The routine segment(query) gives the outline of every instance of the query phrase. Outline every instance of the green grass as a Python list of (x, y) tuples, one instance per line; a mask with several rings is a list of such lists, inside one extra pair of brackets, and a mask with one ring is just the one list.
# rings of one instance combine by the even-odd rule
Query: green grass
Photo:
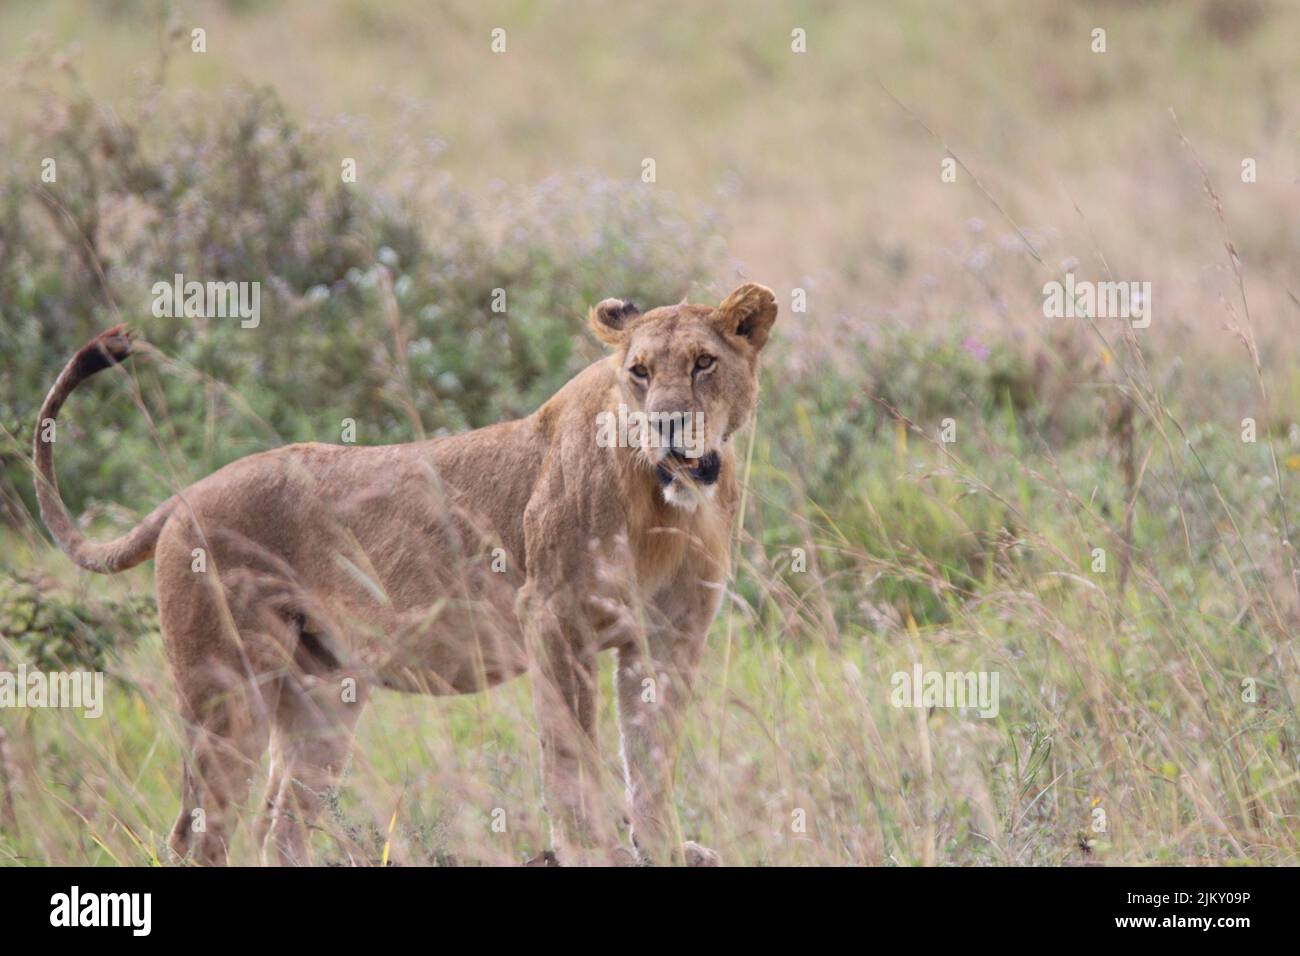
[[(868, 482), (851, 493), (865, 513), (880, 516), (880, 529), (818, 515), (806, 498), (808, 545), (821, 567), (803, 576), (772, 565), (780, 550), (746, 538), (739, 555), (736, 594), (715, 625), (681, 760), (678, 802), (685, 833), (724, 851), (729, 862), (753, 864), (1069, 863), (1083, 861), (1080, 836), (1090, 843), (1088, 858), (1105, 862), (1295, 862), (1296, 775), (1288, 746), (1296, 725), (1271, 654), (1276, 640), (1261, 594), (1231, 578), (1247, 572), (1232, 540), (1189, 563), (1171, 528), (1138, 525), (1132, 583), (1118, 595), (1114, 549), (1104, 575), (1090, 571), (1091, 547), (1105, 539), (1106, 523), (1041, 480), (1018, 488), (1016, 469), (985, 458), (953, 469), (954, 477), (935, 481), (920, 476), (949, 462), (940, 450), (914, 441), (879, 468), (893, 479)], [(322, 860), (377, 861), (394, 811), (398, 815), (389, 858), (400, 863), (517, 863), (545, 844), (533, 716), (525, 680), (468, 699), (436, 700), (381, 694), (362, 719), (357, 757), (315, 845)], [(150, 637), (116, 664), (112, 711), (98, 722), (54, 712), (3, 714), (18, 826), (5, 834), (4, 857), (15, 862), (146, 863), (160, 847), (176, 807), (179, 757), (168, 686), (157, 637)], [(1000, 714), (990, 721), (937, 709), (925, 717), (890, 705), (890, 675), (920, 660), (927, 669), (1000, 673)], [(958, 493), (964, 469), (1016, 497), (1035, 523), (1018, 537), (972, 531), (990, 496)], [(616, 732), (608, 706), (601, 725), (611, 777), (617, 773)], [(758, 501), (752, 513), (772, 522), (790, 514), (772, 501)], [(1259, 702), (1241, 701), (1241, 679), (1258, 680)], [(234, 859), (256, 860), (245, 831)], [(506, 832), (490, 828), (496, 808), (505, 810)], [(1093, 808), (1105, 811), (1105, 832), (1093, 831)], [(924, 608), (932, 623), (921, 626), (907, 616)], [(792, 829), (801, 809), (807, 832)], [(775, 467), (760, 457), (756, 475)], [(147, 585), (135, 574), (131, 592)]]

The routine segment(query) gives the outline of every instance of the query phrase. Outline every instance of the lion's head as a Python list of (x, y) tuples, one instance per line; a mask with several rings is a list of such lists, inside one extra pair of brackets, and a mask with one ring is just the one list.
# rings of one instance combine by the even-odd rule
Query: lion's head
[(748, 283), (736, 288), (717, 308), (683, 303), (641, 313), (633, 303), (607, 298), (592, 309), (588, 320), (597, 337), (616, 350), (618, 385), (623, 403), (636, 428), (632, 443), (639, 447), (644, 463), (657, 472), (666, 501), (693, 509), (719, 478), (725, 444), (753, 413), (758, 393), (758, 358), (778, 312), (773, 292), (764, 286)]

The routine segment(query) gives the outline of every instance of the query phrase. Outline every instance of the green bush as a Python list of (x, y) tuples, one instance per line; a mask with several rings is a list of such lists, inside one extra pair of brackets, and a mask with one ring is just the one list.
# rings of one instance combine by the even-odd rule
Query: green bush
[[(94, 496), (144, 509), (169, 489), (249, 452), (296, 440), (339, 441), (343, 418), (357, 422), (357, 441), (370, 444), (477, 426), (528, 413), (598, 352), (584, 330), (587, 306), (613, 294), (652, 304), (678, 301), (716, 257), (707, 233), (670, 215), (642, 186), (577, 173), (501, 196), (499, 210), (473, 204), (450, 183), (439, 184), (434, 214), (420, 214), (399, 197), (342, 181), (337, 160), (292, 122), (273, 93), (252, 88), (177, 115), (159, 107), (165, 93), (153, 90), (133, 114), (111, 113), (75, 84), (57, 83), (35, 72), (32, 121), (0, 149), (0, 328), (12, 372), (0, 380), (0, 484), (13, 522), (33, 506), (28, 452), (39, 404), (62, 364), (90, 337), (117, 321), (127, 320), (167, 357), (162, 367), (144, 358), (131, 363), (161, 431), (155, 436), (118, 376), (100, 375), (70, 402), (61, 425), (59, 471), (70, 508), (84, 509)], [(151, 287), (180, 273), (188, 280), (261, 282), (261, 324), (246, 330), (236, 318), (189, 319), (153, 317)], [(41, 160), (57, 161), (57, 182), (40, 183)], [(502, 237), (492, 233), (497, 219), (511, 223)]]
[(73, 669), (96, 671), (109, 670), (108, 664), (125, 652), (139, 639), (157, 631), (157, 611), (153, 597), (135, 596), (119, 600), (95, 600), (75, 596), (25, 576), (0, 572), (0, 661), (0, 669), (13, 671), (21, 664), (41, 671), (63, 671)]

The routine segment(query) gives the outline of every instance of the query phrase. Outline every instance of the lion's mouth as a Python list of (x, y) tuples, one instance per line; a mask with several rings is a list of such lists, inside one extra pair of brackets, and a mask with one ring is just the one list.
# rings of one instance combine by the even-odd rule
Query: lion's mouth
[(706, 486), (714, 484), (718, 479), (721, 466), (720, 456), (714, 451), (693, 459), (674, 449), (667, 457), (656, 466), (657, 475), (662, 486), (666, 487), (681, 475), (687, 476), (695, 483)]

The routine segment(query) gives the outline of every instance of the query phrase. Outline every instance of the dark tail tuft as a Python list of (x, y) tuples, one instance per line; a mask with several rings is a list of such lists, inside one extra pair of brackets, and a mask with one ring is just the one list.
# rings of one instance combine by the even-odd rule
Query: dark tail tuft
[(75, 356), (74, 361), (78, 379), (82, 380), (112, 365), (120, 363), (133, 353), (133, 331), (125, 325), (119, 325), (105, 331), (85, 345)]

